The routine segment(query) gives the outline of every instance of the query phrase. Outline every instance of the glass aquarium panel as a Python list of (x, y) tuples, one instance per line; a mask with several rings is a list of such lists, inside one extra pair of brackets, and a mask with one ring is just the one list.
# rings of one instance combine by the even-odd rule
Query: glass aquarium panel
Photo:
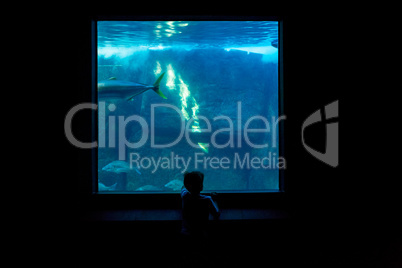
[(97, 21), (98, 132), (98, 188), (99, 192), (108, 191), (141, 193), (146, 192), (177, 192), (182, 188), (184, 172), (198, 170), (205, 174), (204, 191), (262, 191), (279, 189), (279, 170), (285, 163), (279, 155), (278, 101), (278, 21)]

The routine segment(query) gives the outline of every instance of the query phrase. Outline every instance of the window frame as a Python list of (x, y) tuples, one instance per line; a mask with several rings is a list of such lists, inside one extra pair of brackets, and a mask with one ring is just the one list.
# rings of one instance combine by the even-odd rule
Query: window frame
[[(158, 20), (182, 20), (227, 21), (234, 20), (239, 21), (243, 20), (258, 21), (278, 21), (278, 115), (284, 115), (284, 75), (283, 52), (283, 27), (284, 19), (280, 17), (264, 16), (220, 16), (218, 17), (202, 16), (110, 16), (100, 16), (91, 20), (91, 77), (92, 103), (98, 104), (97, 87), (97, 69), (98, 65), (97, 44), (97, 25), (98, 21), (106, 21), (110, 20), (119, 21), (136, 21), (147, 20), (151, 21)], [(92, 158), (91, 195), (90, 199), (102, 207), (106, 207), (110, 205), (121, 207), (128, 205), (131, 207), (146, 208), (172, 208), (181, 205), (180, 197), (180, 193), (176, 192), (102, 192), (98, 192), (98, 147), (92, 149)], [(229, 190), (221, 191), (223, 190), (216, 191), (226, 207), (240, 207), (244, 205), (248, 206), (259, 207), (266, 201), (272, 204), (283, 203), (284, 196), (287, 191), (287, 184), (285, 180), (285, 175), (286, 169), (279, 169), (279, 190), (270, 190), (252, 191), (248, 190), (240, 191)], [(279, 156), (285, 158), (284, 129), (284, 121), (280, 119), (279, 124)], [(92, 140), (98, 140), (98, 110), (92, 110)]]

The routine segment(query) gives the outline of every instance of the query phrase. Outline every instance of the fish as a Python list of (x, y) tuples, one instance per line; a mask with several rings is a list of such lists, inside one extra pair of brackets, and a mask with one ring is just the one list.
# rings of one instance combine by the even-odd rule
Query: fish
[(110, 186), (105, 186), (103, 183), (99, 182), (98, 183), (98, 190), (101, 191), (112, 191), (116, 190), (117, 182)]
[(253, 52), (251, 53), (264, 54), (272, 54), (277, 52), (278, 51), (277, 47), (268, 45), (267, 46), (253, 47), (234, 47), (226, 48), (227, 51), (232, 50), (230, 49), (237, 50), (245, 51), (248, 53)]
[(174, 191), (178, 191), (182, 188), (183, 184), (183, 181), (176, 179), (171, 181), (166, 184), (165, 185), (166, 188), (169, 188), (173, 190)]
[(103, 80), (98, 82), (98, 96), (101, 100), (103, 98), (114, 99), (124, 99), (128, 101), (133, 100), (134, 97), (143, 93), (149, 90), (153, 90), (160, 96), (165, 99), (168, 98), (159, 90), (160, 83), (165, 73), (164, 71), (158, 78), (153, 85), (149, 85), (127, 81), (122, 80), (118, 80), (114, 77), (112, 77), (107, 80)]
[(160, 188), (153, 185), (146, 185), (142, 186), (136, 189), (136, 191), (161, 191), (161, 189)]
[(119, 174), (122, 173), (126, 173), (130, 172), (134, 169), (140, 176), (141, 174), (141, 173), (138, 168), (131, 168), (129, 164), (128, 163), (124, 161), (117, 160), (108, 164), (102, 168), (102, 170)]

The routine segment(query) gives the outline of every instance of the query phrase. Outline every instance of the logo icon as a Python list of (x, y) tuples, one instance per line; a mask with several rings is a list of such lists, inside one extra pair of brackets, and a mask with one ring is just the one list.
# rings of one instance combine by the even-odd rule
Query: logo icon
[[(326, 146), (325, 153), (322, 153), (312, 148), (305, 143), (304, 132), (305, 128), (318, 122), (322, 121), (320, 110), (317, 110), (307, 118), (304, 122), (302, 126), (302, 143), (306, 150), (316, 158), (325, 163), (333, 167), (337, 167), (339, 163), (339, 149), (338, 126), (338, 122), (334, 122), (326, 123)], [(333, 118), (338, 118), (338, 100), (325, 106), (325, 121)]]

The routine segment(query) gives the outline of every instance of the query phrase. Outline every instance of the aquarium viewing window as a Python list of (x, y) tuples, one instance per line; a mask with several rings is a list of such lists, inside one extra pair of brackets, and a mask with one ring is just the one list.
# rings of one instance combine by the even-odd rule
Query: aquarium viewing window
[(123, 21), (95, 21), (96, 44), (97, 112), (97, 183), (95, 187), (98, 193), (178, 193), (183, 185), (183, 176), (186, 171), (200, 171), (204, 173), (204, 191), (229, 192), (273, 192), (281, 190), (280, 174), (286, 163), (280, 152), (281, 138), (280, 122), (279, 43), (279, 21)]

